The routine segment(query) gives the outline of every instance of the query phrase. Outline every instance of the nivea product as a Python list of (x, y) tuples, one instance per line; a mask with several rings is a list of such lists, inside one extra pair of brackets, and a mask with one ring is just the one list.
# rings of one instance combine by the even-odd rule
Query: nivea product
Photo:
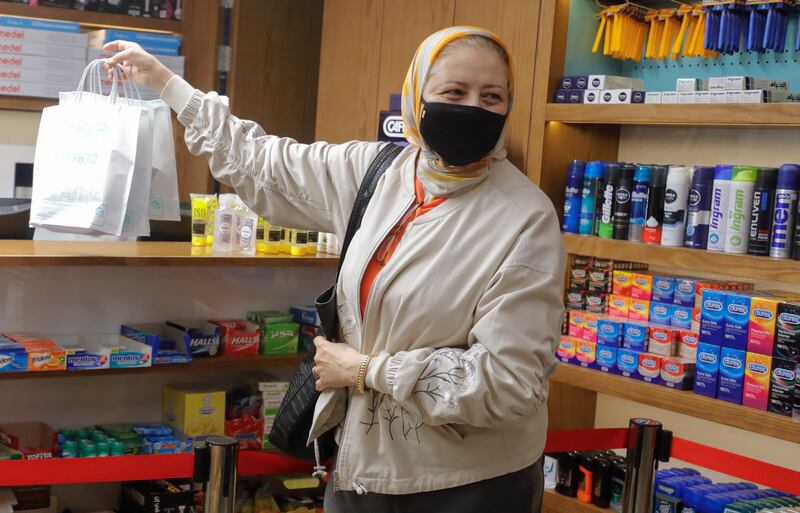
[(579, 234), (584, 235), (594, 235), (597, 219), (597, 213), (598, 198), (602, 197), (603, 191), (604, 163), (600, 161), (591, 161), (586, 164), (584, 170), (581, 197), (579, 228)]
[(650, 326), (649, 333), (647, 350), (651, 353), (663, 356), (672, 356), (676, 354), (677, 350), (677, 330), (672, 328), (657, 326)]
[(769, 255), (774, 258), (789, 258), (792, 254), (792, 242), (795, 230), (795, 222), (798, 200), (798, 189), (800, 189), (800, 166), (795, 164), (785, 164), (778, 169), (773, 214), (772, 230), (770, 238), (770, 250)]
[(597, 344), (606, 346), (618, 347), (622, 344), (624, 325), (623, 321), (602, 318), (598, 320), (597, 329)]
[(653, 325), (670, 326), (674, 305), (653, 301), (650, 304), (650, 317), (649, 322)]
[(631, 210), (628, 240), (635, 242), (641, 242), (643, 239), (643, 235), (645, 220), (647, 213), (648, 194), (651, 170), (650, 166), (646, 165), (637, 165), (633, 177), (633, 185), (631, 205)]
[(768, 297), (764, 295), (751, 297), (750, 320), (748, 334), (747, 352), (756, 353), (769, 356), (773, 355), (775, 336), (778, 305), (780, 301), (777, 297)]
[(684, 242), (684, 246), (695, 249), (706, 249), (708, 240), (708, 231), (710, 223), (714, 174), (714, 167), (696, 167), (692, 175), (691, 184), (688, 200), (688, 209)]
[(653, 282), (653, 278), (650, 274), (634, 273), (632, 274), (631, 298), (638, 299), (651, 300), (652, 296)]
[(575, 360), (583, 367), (594, 367), (596, 359), (596, 343), (594, 342), (583, 340), (578, 340), (577, 344)]
[(661, 244), (665, 246), (683, 246), (684, 240), (687, 207), (690, 182), (690, 168), (683, 166), (670, 166), (667, 178), (665, 194), (664, 215)]
[(597, 214), (599, 219), (596, 225), (597, 231), (596, 235), (602, 238), (613, 238), (614, 204), (615, 191), (619, 182), (620, 170), (620, 165), (617, 163), (607, 163), (605, 167), (605, 176), (603, 186), (603, 192), (601, 198), (601, 205), (600, 210)]
[(719, 380), (717, 398), (731, 403), (741, 404), (742, 400), (746, 357), (746, 352), (722, 346), (720, 355)]
[(733, 166), (723, 165), (719, 165), (715, 167), (714, 180), (712, 190), (711, 219), (710, 217), (707, 249), (711, 251), (724, 251), (730, 190), (730, 185), (732, 170)]
[(795, 303), (783, 301), (778, 305), (777, 314), (775, 343), (773, 351), (773, 357), (789, 360), (800, 361), (800, 303)]
[(749, 329), (751, 302), (752, 295), (742, 292), (728, 291), (726, 294), (724, 318), (725, 325), (724, 330), (723, 346), (743, 351), (746, 351)]
[(645, 222), (643, 230), (643, 242), (650, 244), (661, 244), (664, 215), (665, 196), (668, 171), (667, 166), (651, 166), (650, 181), (648, 188), (648, 197)]
[(695, 393), (716, 399), (719, 379), (719, 363), (721, 351), (721, 347), (717, 345), (700, 342), (697, 349), (696, 372), (694, 386)]
[(632, 320), (645, 322), (649, 322), (650, 301), (646, 300), (629, 298), (628, 318)]
[(661, 384), (660, 376), (662, 361), (662, 356), (660, 355), (649, 353), (640, 353), (637, 371), (639, 379), (650, 383)]
[(620, 374), (626, 377), (636, 377), (639, 363), (639, 354), (642, 352), (635, 349), (623, 348), (619, 348), (617, 354), (617, 369)]
[(582, 201), (583, 179), (585, 165), (583, 161), (575, 160), (569, 166), (566, 180), (564, 208), (562, 230), (566, 233), (578, 233), (579, 229), (581, 205)]
[(778, 170), (774, 168), (758, 168), (756, 182), (754, 189), (752, 208), (749, 227), (748, 254), (758, 256), (769, 256), (772, 226), (776, 184)]
[(752, 208), (753, 195), (757, 173), (756, 167), (744, 166), (733, 166), (728, 214), (728, 221), (726, 229), (725, 252), (729, 253), (742, 254), (747, 252), (750, 213)]
[(674, 299), (674, 304), (685, 307), (694, 308), (696, 299), (696, 286), (697, 280), (689, 278), (678, 278), (675, 280)]
[(701, 320), (699, 341), (702, 343), (713, 344), (718, 346), (722, 345), (724, 339), (726, 294), (724, 291), (709, 289), (703, 289), (702, 293)]
[(689, 307), (673, 305), (671, 312), (670, 326), (681, 329), (690, 330), (692, 327), (693, 320), (692, 318), (694, 309)]
[(596, 347), (596, 368), (604, 372), (611, 373), (615, 372), (618, 355), (618, 347), (598, 344)]
[(747, 353), (746, 360), (742, 405), (761, 410), (767, 410), (769, 405), (769, 400), (770, 382), (772, 366), (772, 357), (755, 353)]
[(615, 186), (614, 193), (613, 224), (613, 238), (619, 240), (627, 240), (629, 232), (634, 166), (629, 164), (620, 164), (618, 179)]
[(640, 351), (645, 351), (648, 337), (648, 327), (644, 324), (630, 321), (625, 323), (623, 337), (623, 347)]
[(653, 288), (652, 301), (671, 304), (674, 303), (674, 299), (676, 280), (674, 277), (666, 276), (654, 276), (653, 281)]
[(570, 363), (574, 361), (576, 354), (576, 339), (569, 336), (562, 336), (556, 352), (556, 357), (561, 361), (565, 363)]
[(694, 382), (696, 365), (694, 359), (673, 356), (663, 357), (660, 377), (663, 384), (668, 387), (683, 390), (687, 390), (692, 388)]

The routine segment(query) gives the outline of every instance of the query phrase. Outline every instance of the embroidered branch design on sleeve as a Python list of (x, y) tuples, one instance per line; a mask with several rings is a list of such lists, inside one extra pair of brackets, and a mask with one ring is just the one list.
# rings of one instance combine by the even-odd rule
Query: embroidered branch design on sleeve
[(369, 412), (369, 418), (365, 421), (360, 421), (360, 424), (367, 426), (364, 435), (364, 437), (368, 435), (374, 426), (379, 424), (378, 409), (383, 400), (384, 395), (379, 392), (372, 390), (371, 404), (367, 411)]
[(457, 395), (475, 384), (476, 378), (476, 371), (472, 362), (477, 355), (472, 351), (445, 350), (437, 354), (420, 377), (414, 389), (414, 393), (424, 395), (435, 403), (442, 402), (449, 407), (455, 407), (458, 401)]

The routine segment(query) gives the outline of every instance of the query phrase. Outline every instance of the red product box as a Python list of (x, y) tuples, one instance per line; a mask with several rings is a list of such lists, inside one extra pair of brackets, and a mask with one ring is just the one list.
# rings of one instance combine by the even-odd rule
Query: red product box
[(699, 337), (698, 332), (686, 330), (678, 330), (678, 339), (677, 356), (694, 361), (696, 359)]
[(260, 329), (257, 325), (241, 320), (216, 320), (208, 322), (220, 327), (221, 331), (221, 354), (224, 356), (255, 356), (259, 354), (260, 338)]
[(633, 283), (633, 272), (628, 271), (613, 270), (613, 295), (627, 296), (627, 297), (631, 296), (631, 292)]
[(650, 305), (650, 300), (636, 299), (631, 298), (628, 307), (628, 319), (645, 322), (649, 321)]
[(683, 390), (686, 389), (691, 389), (694, 380), (695, 372), (695, 366), (694, 359), (690, 359), (677, 357), (663, 357), (660, 376), (663, 385), (669, 387)]
[(699, 333), (700, 330), (702, 311), (700, 308), (694, 308), (692, 316), (692, 331)]
[(0, 425), (0, 444), (22, 452), (25, 459), (48, 459), (55, 458), (57, 453), (57, 433), (48, 425), (41, 422), (26, 422)]
[(639, 353), (639, 364), (637, 373), (639, 378), (644, 381), (657, 384), (661, 384), (661, 378), (660, 378), (663, 356), (649, 353)]
[(663, 356), (672, 356), (676, 354), (678, 335), (679, 330), (672, 328), (657, 326), (651, 326), (649, 331), (648, 350), (651, 353)]

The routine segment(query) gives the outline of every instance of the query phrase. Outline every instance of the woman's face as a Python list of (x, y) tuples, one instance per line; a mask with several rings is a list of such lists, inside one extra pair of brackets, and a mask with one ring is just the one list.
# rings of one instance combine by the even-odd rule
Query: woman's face
[(487, 48), (468, 46), (459, 46), (446, 54), (437, 58), (434, 71), (428, 78), (423, 93), (424, 100), (428, 102), (441, 102), (479, 107), (492, 112), (503, 115), (508, 114), (509, 100), (509, 69), (496, 51)]

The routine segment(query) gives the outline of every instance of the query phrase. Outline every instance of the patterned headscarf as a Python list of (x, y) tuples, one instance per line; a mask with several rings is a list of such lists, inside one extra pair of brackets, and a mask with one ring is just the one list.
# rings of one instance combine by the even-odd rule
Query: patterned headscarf
[(486, 37), (504, 49), (509, 57), (509, 113), (513, 97), (513, 76), (508, 48), (496, 34), (482, 28), (467, 26), (455, 26), (438, 31), (426, 38), (419, 46), (409, 67), (402, 91), (402, 115), (404, 123), (404, 134), (409, 143), (422, 149), (422, 158), (418, 167), (418, 176), (427, 192), (439, 197), (445, 197), (479, 183), (488, 175), (488, 167), (492, 161), (505, 159), (504, 137), (508, 126), (508, 116), (504, 128), (493, 151), (482, 160), (464, 167), (446, 166), (428, 146), (421, 136), (419, 128), (422, 109), (422, 93), (431, 68), (435, 60), (445, 46), (458, 39), (474, 35)]

